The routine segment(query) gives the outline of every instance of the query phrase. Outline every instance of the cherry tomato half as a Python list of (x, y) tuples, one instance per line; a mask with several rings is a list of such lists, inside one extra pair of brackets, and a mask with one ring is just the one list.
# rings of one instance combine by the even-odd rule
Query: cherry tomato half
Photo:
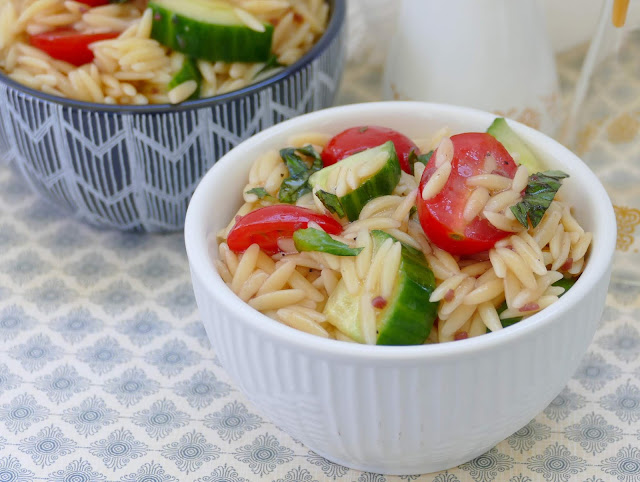
[(81, 33), (73, 29), (63, 28), (31, 36), (29, 40), (31, 45), (42, 50), (54, 58), (60, 60), (79, 66), (92, 61), (94, 57), (93, 52), (89, 49), (89, 45), (97, 41), (115, 38), (120, 34), (117, 32), (112, 32), (89, 34)]
[(420, 222), (426, 235), (434, 244), (452, 254), (472, 254), (491, 249), (497, 241), (505, 237), (510, 233), (497, 229), (485, 218), (477, 216), (469, 222), (464, 219), (463, 212), (468, 199), (473, 189), (466, 185), (466, 178), (487, 173), (484, 169), (485, 160), (488, 155), (492, 155), (496, 161), (497, 168), (491, 173), (513, 178), (517, 169), (517, 165), (502, 144), (489, 134), (483, 133), (466, 133), (450, 137), (454, 147), (451, 173), (441, 192), (429, 200), (423, 200), (421, 194), (423, 187), (436, 170), (435, 163), (437, 149), (422, 176), (417, 197), (417, 205)]
[(110, 3), (110, 1), (108, 0), (76, 0), (81, 3), (82, 3), (91, 7), (94, 7), (106, 5)]
[(227, 243), (230, 249), (235, 252), (242, 252), (255, 243), (259, 245), (261, 250), (269, 254), (274, 254), (279, 251), (278, 240), (282, 238), (291, 238), (296, 230), (307, 228), (309, 222), (315, 222), (329, 234), (341, 234), (342, 226), (332, 217), (325, 215), (319, 214), (309, 209), (290, 205), (272, 205), (255, 210), (240, 218), (229, 232), (227, 239)]
[(393, 141), (401, 168), (410, 175), (412, 171), (409, 161), (409, 157), (412, 149), (416, 155), (420, 154), (418, 147), (408, 138), (402, 134), (392, 129), (378, 126), (361, 126), (348, 129), (334, 136), (323, 150), (321, 155), (324, 167), (334, 164), (347, 157), (366, 149), (376, 147), (388, 141)]

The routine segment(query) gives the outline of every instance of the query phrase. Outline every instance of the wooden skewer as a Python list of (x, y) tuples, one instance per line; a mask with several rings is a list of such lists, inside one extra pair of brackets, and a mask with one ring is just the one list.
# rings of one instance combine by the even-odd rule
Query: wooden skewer
[(624, 26), (626, 19), (629, 4), (629, 0), (614, 0), (612, 18), (613, 25), (616, 27), (620, 27)]

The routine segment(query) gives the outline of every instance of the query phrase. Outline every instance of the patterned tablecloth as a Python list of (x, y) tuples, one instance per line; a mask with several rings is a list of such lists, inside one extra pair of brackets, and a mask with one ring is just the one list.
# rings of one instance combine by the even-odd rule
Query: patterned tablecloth
[[(534, 420), (487, 453), (459, 467), (439, 474), (397, 477), (358, 472), (325, 461), (262, 417), (234, 386), (210, 348), (194, 302), (182, 235), (138, 235), (96, 230), (56, 212), (32, 194), (11, 166), (0, 163), (0, 430), (0, 481), (158, 481), (238, 482), (264, 480), (281, 482), (418, 480), (440, 482), (474, 481), (481, 482), (581, 481), (640, 480), (640, 282), (635, 231), (640, 219), (640, 200), (617, 200), (620, 230), (616, 268), (601, 327), (578, 370), (561, 394)], [(360, 86), (377, 79), (376, 73), (351, 71), (341, 95), (341, 101), (375, 100), (377, 94)], [(561, 62), (563, 83), (570, 85), (575, 79), (577, 60), (568, 57)]]

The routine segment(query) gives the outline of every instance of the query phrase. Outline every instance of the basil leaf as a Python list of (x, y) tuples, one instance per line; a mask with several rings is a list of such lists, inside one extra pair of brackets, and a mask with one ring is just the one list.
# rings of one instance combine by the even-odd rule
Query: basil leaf
[(428, 152), (428, 153), (417, 156), (417, 161), (422, 163), (426, 166), (430, 160), (434, 153), (434, 151), (432, 150)]
[(573, 286), (577, 280), (577, 278), (563, 278), (553, 283), (552, 286), (561, 287), (565, 289), (563, 293), (559, 295), (559, 297), (563, 296), (569, 289), (573, 287)]
[(408, 161), (412, 174), (414, 171), (414, 164), (417, 162), (423, 163), (426, 167), (433, 154), (433, 151), (429, 151), (428, 153), (420, 155), (416, 154), (414, 149), (411, 149), (408, 156)]
[(321, 157), (310, 144), (306, 146), (301, 148), (297, 148), (296, 151), (314, 159), (311, 169), (315, 170), (314, 171), (322, 169), (323, 165), (322, 162)]
[(530, 176), (522, 201), (511, 207), (511, 210), (515, 217), (525, 228), (529, 228), (529, 221), (534, 228), (538, 225), (562, 184), (561, 180), (570, 176), (562, 171), (555, 170), (536, 173)]
[[(303, 195), (311, 191), (311, 187), (308, 182), (309, 177), (315, 172), (323, 168), (322, 161), (319, 155), (311, 145), (300, 148), (286, 148), (281, 150), (280, 154), (288, 169), (290, 176), (283, 181), (280, 187), (279, 196), (279, 200), (284, 203), (293, 204)], [(313, 159), (312, 165), (310, 166), (295, 152), (298, 152)]]
[(266, 190), (264, 187), (256, 187), (246, 191), (246, 194), (254, 194), (260, 199), (267, 197), (271, 196), (270, 195)]
[[(514, 318), (500, 319), (501, 325), (502, 323), (503, 328), (505, 328), (512, 325), (517, 323), (522, 320), (522, 317), (512, 317)], [(507, 304), (505, 300), (497, 309), (497, 311), (498, 315), (499, 315), (507, 309)], [(486, 332), (490, 332), (489, 328)]]
[(312, 228), (298, 230), (293, 233), (293, 238), (296, 249), (301, 252), (306, 251), (311, 251), (322, 252), (339, 256), (355, 256), (359, 254), (363, 248), (351, 248), (346, 244), (334, 239), (324, 231)]
[(320, 200), (323, 204), (330, 212), (334, 213), (341, 218), (345, 217), (345, 212), (343, 207), (339, 199), (336, 195), (322, 190), (318, 190), (315, 194)]

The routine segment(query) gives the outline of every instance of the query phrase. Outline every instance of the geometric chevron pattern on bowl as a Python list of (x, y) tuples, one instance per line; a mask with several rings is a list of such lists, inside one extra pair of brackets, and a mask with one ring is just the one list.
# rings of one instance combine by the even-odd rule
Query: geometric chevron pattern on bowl
[(301, 60), (271, 78), (240, 90), (211, 99), (203, 99), (174, 106), (113, 107), (60, 99), (19, 85), (0, 74), (0, 151), (14, 161), (32, 188), (53, 204), (96, 226), (151, 232), (175, 231), (182, 228), (188, 202), (199, 180), (217, 159), (248, 137), (283, 120), (332, 105), (341, 78), (343, 62), (344, 4), (342, 0), (331, 1), (332, 11), (327, 32)]

